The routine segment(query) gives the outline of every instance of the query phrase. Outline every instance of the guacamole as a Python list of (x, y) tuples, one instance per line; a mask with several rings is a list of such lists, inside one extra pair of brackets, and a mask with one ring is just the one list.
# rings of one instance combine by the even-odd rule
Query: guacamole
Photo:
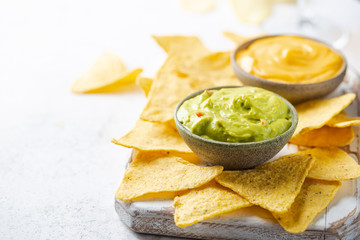
[(197, 135), (210, 139), (226, 142), (252, 142), (266, 140), (277, 136), (285, 132), (292, 124), (291, 116), (289, 108), (284, 101), (271, 92), (260, 88), (252, 87), (240, 87), (236, 88), (225, 88), (218, 90), (207, 90), (193, 98), (186, 101), (181, 105), (177, 113), (177, 118), (184, 126)]

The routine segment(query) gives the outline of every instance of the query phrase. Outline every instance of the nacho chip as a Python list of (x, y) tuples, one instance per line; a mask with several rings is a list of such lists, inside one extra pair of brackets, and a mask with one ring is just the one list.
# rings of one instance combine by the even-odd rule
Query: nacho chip
[(200, 221), (233, 211), (241, 208), (251, 206), (252, 204), (234, 192), (220, 185), (214, 181), (211, 182), (198, 188), (189, 191), (175, 198), (174, 203), (175, 212), (174, 216), (175, 224), (179, 227), (186, 227), (196, 223)]
[(346, 127), (360, 125), (360, 117), (349, 117), (344, 111), (333, 117), (330, 121), (326, 123), (327, 126), (334, 127), (339, 127), (337, 128)]
[(298, 113), (299, 120), (298, 121), (298, 125), (293, 136), (294, 137), (299, 134), (312, 129), (316, 129), (320, 128), (325, 125), (328, 121), (338, 114), (343, 110), (354, 100), (356, 95), (353, 93), (350, 93), (337, 97), (329, 99), (321, 99), (308, 101), (304, 103), (295, 106)]
[(280, 213), (288, 210), (298, 194), (305, 179), (312, 165), (313, 161), (310, 154), (300, 153), (282, 157), (274, 161), (259, 166), (254, 169), (239, 171), (225, 171), (220, 175), (215, 180), (222, 185), (231, 189), (252, 203), (260, 206), (272, 212), (276, 212)]
[(153, 197), (157, 195), (162, 196), (166, 195), (168, 193), (192, 189), (200, 186), (206, 184), (222, 172), (223, 168), (222, 166), (202, 167), (192, 164), (182, 159), (182, 158), (170, 156), (160, 157), (155, 153), (139, 152), (134, 159), (125, 172), (124, 177), (116, 193), (116, 197), (120, 200), (125, 201), (130, 201), (138, 199), (147, 195)]
[(198, 90), (210, 87), (218, 86), (231, 85), (242, 85), (235, 75), (233, 69), (231, 65), (230, 58), (231, 52), (215, 52), (217, 53), (212, 53), (201, 58), (195, 60), (189, 64), (179, 66), (176, 70), (185, 75), (190, 76), (194, 79), (191, 83), (193, 88)]
[(171, 151), (187, 153), (192, 153), (192, 152), (185, 143), (177, 131), (177, 130), (168, 125), (169, 124), (144, 121), (140, 119), (137, 122), (135, 127), (128, 133), (119, 139), (112, 139), (113, 143), (126, 147), (144, 151)]
[(315, 217), (319, 213), (327, 206), (334, 197), (337, 191), (341, 187), (341, 182), (335, 181), (325, 181), (310, 179), (306, 179), (303, 185), (299, 194), (296, 198), (295, 201), (291, 207), (287, 212), (279, 214), (280, 213), (272, 213), (273, 215), (285, 230), (291, 233), (299, 233), (305, 231), (308, 226)]
[(352, 127), (347, 127), (339, 128), (335, 127), (323, 126), (322, 128), (310, 130), (292, 137), (289, 142), (295, 144), (303, 146), (322, 147), (327, 147), (344, 146), (350, 144), (354, 138), (354, 132)]
[(192, 58), (191, 55), (197, 57), (201, 57), (211, 52), (202, 44), (202, 43), (198, 37), (194, 36), (178, 36), (174, 35), (176, 36), (153, 36), (154, 40), (160, 45), (167, 54), (171, 53), (186, 54), (184, 55), (190, 54), (190, 58)]
[(335, 147), (331, 148), (315, 148), (303, 151), (311, 154), (314, 159), (314, 163), (307, 177), (310, 178), (322, 180), (335, 181), (351, 180), (360, 177), (360, 165), (350, 156), (344, 151), (338, 148)]
[(136, 83), (143, 91), (146, 97), (147, 97), (149, 92), (151, 88), (152, 82), (153, 84), (153, 79), (145, 77), (139, 76), (136, 79)]
[(168, 57), (155, 78), (148, 96), (148, 101), (140, 117), (141, 119), (149, 121), (160, 122), (167, 122), (173, 120), (174, 111), (176, 106), (184, 97), (197, 90), (192, 83), (192, 78), (188, 76), (183, 76), (176, 71), (177, 67), (181, 65), (185, 65), (190, 63), (196, 59), (204, 56), (210, 53), (202, 44), (198, 38), (192, 37), (187, 37), (174, 36), (170, 37), (154, 37), (159, 43), (168, 53)]
[(240, 35), (230, 32), (225, 31), (224, 33), (223, 31), (223, 35), (227, 38), (232, 41), (237, 45), (240, 45), (249, 40), (255, 38), (259, 37), (262, 35), (252, 36), (246, 36)]
[(101, 55), (90, 69), (90, 70), (78, 79), (75, 82), (72, 87), (72, 92), (77, 93), (100, 93), (115, 92), (120, 90), (126, 86), (134, 82), (136, 78), (142, 71), (141, 69), (137, 69), (132, 71), (128, 71), (125, 66), (119, 58), (115, 55), (111, 53), (107, 52)]

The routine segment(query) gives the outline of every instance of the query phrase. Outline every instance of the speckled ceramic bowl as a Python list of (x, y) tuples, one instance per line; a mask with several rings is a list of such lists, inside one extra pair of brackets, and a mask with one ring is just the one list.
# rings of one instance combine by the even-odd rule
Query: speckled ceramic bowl
[[(315, 39), (308, 38), (321, 43), (325, 45), (332, 50), (341, 56), (343, 60), (343, 65), (341, 71), (335, 76), (325, 81), (320, 82), (316, 83), (306, 84), (292, 84), (276, 82), (267, 80), (256, 76), (249, 73), (245, 71), (237, 64), (236, 60), (236, 56), (238, 52), (247, 48), (254, 42), (260, 39), (272, 37), (280, 35), (270, 35), (252, 39), (244, 43), (237, 48), (233, 53), (231, 57), (231, 63), (235, 72), (236, 76), (246, 85), (260, 87), (274, 92), (282, 96), (294, 104), (300, 103), (309, 100), (325, 96), (334, 91), (343, 80), (345, 76), (347, 68), (347, 63), (345, 58), (342, 53), (325, 43)], [(303, 36), (290, 34), (293, 36), (305, 37)]]
[[(287, 100), (276, 94), (279, 97), (287, 104), (290, 110), (292, 119), (292, 124), (288, 130), (282, 134), (274, 138), (262, 141), (255, 142), (239, 143), (223, 142), (204, 138), (193, 133), (181, 124), (177, 117), (177, 112), (180, 107), (185, 101), (194, 97), (202, 93), (205, 89), (193, 93), (182, 100), (176, 108), (174, 117), (176, 126), (181, 136), (192, 151), (205, 161), (217, 165), (222, 165), (226, 169), (230, 170), (251, 168), (266, 162), (278, 153), (290, 139), (294, 132), (298, 122), (298, 116), (296, 111), (292, 104), (287, 101)], [(242, 86), (224, 86), (220, 87), (208, 88), (208, 90), (216, 90), (224, 88), (229, 88), (244, 87)]]

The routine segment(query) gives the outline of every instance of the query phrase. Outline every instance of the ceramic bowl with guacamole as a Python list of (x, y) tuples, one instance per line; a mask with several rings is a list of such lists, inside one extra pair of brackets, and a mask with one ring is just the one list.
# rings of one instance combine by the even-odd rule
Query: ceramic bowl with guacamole
[(248, 41), (239, 46), (234, 52), (231, 57), (231, 61), (236, 75), (244, 84), (254, 86), (261, 87), (277, 93), (285, 98), (294, 104), (306, 101), (312, 99), (322, 97), (334, 91), (343, 80), (346, 74), (347, 64), (345, 57), (338, 51), (323, 42), (313, 39), (300, 36), (290, 35), (272, 35), (256, 38)]
[(198, 91), (188, 96), (181, 101), (176, 108), (174, 117), (177, 128), (181, 136), (192, 151), (205, 161), (217, 165), (222, 165), (226, 169), (245, 169), (254, 167), (267, 161), (277, 154), (289, 140), (294, 132), (297, 125), (298, 119), (297, 113), (294, 107), (287, 100), (276, 94), (267, 90), (261, 88), (245, 86), (223, 86)]

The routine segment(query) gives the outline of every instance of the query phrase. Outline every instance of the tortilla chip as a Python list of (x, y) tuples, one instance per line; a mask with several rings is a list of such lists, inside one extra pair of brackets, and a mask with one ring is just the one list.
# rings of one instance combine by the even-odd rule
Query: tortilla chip
[(72, 87), (72, 92), (77, 93), (102, 93), (115, 92), (120, 90), (126, 86), (134, 82), (136, 78), (142, 71), (142, 69), (137, 69), (132, 71), (128, 71), (122, 61), (115, 55), (111, 53), (107, 52), (101, 55), (90, 69), (90, 70), (78, 79), (75, 82)]
[(344, 146), (349, 144), (353, 141), (354, 137), (354, 132), (352, 127), (335, 128), (336, 127), (323, 126), (322, 128), (310, 130), (292, 137), (289, 142), (295, 144), (303, 146), (322, 147), (327, 147)]
[(303, 151), (311, 154), (314, 159), (314, 163), (307, 177), (310, 178), (322, 180), (335, 181), (351, 180), (360, 177), (360, 165), (349, 155), (344, 151), (338, 148), (335, 147), (331, 148), (315, 148)]
[(215, 52), (217, 53), (212, 53), (201, 58), (195, 60), (191, 63), (186, 65), (179, 66), (176, 70), (185, 75), (190, 76), (194, 79), (191, 84), (193, 88), (198, 90), (210, 87), (218, 86), (233, 85), (242, 85), (235, 75), (232, 67), (230, 62), (230, 58), (231, 52)]
[(355, 99), (356, 95), (353, 93), (350, 93), (337, 97), (329, 99), (321, 99), (308, 101), (304, 103), (295, 106), (298, 113), (299, 120), (298, 121), (298, 125), (293, 136), (294, 137), (299, 134), (312, 129), (316, 129), (320, 128), (325, 125), (328, 121), (338, 114), (343, 110)]
[(225, 171), (220, 175), (215, 180), (222, 185), (231, 189), (252, 203), (260, 206), (272, 212), (276, 212), (280, 213), (288, 210), (298, 194), (305, 179), (312, 165), (313, 161), (310, 154), (300, 153), (282, 157), (274, 161), (259, 166), (254, 169), (239, 171)]
[(195, 13), (204, 13), (213, 10), (215, 6), (215, 0), (181, 0), (181, 4), (184, 10)]
[(188, 162), (181, 158), (170, 156), (160, 157), (155, 153), (139, 152), (135, 157), (134, 161), (129, 166), (125, 172), (124, 177), (116, 193), (116, 197), (120, 200), (125, 201), (130, 201), (138, 199), (143, 196), (150, 194), (153, 198), (157, 193), (161, 196), (168, 193), (186, 190), (199, 187), (209, 182), (222, 172), (223, 166), (201, 167)]
[(287, 212), (279, 214), (280, 213), (272, 213), (273, 215), (285, 230), (291, 233), (299, 233), (305, 231), (308, 226), (316, 216), (319, 213), (327, 206), (334, 197), (337, 191), (341, 187), (341, 182), (335, 181), (325, 181), (310, 179), (306, 179), (303, 185), (299, 194), (296, 198), (295, 201), (291, 207)]
[(240, 45), (249, 40), (255, 38), (259, 37), (262, 35), (252, 36), (246, 36), (240, 35), (230, 32), (225, 31), (224, 33), (223, 31), (223, 35), (227, 38), (232, 41), (237, 45)]
[(164, 123), (160, 123), (145, 121), (139, 119), (137, 122), (135, 127), (128, 133), (119, 139), (112, 139), (113, 143), (126, 147), (144, 151), (171, 151), (187, 153), (192, 153), (177, 131), (169, 125)]
[(146, 97), (147, 97), (149, 92), (151, 88), (152, 82), (153, 84), (153, 79), (145, 77), (138, 76), (136, 79), (136, 83), (143, 91)]
[(347, 127), (351, 126), (360, 125), (360, 117), (349, 117), (344, 111), (333, 117), (330, 121), (326, 123), (326, 125), (332, 127), (336, 127), (340, 128), (343, 127)]
[(166, 53), (190, 54), (194, 56), (203, 56), (211, 52), (202, 44), (202, 43), (198, 37), (194, 36), (180, 36), (174, 35), (176, 36), (153, 36), (153, 38)]
[(174, 216), (175, 224), (179, 227), (186, 227), (194, 224), (200, 221), (214, 217), (223, 214), (228, 213), (241, 208), (251, 206), (252, 204), (234, 192), (218, 184), (214, 181), (211, 182), (198, 188), (189, 191), (175, 198), (174, 203), (175, 212)]
[(171, 37), (154, 37), (159, 43), (168, 53), (168, 57), (155, 78), (148, 96), (148, 101), (140, 117), (141, 119), (149, 121), (160, 122), (167, 122), (172, 121), (176, 105), (185, 97), (199, 88), (194, 88), (191, 77), (179, 74), (176, 70), (178, 66), (188, 64), (198, 58), (200, 58), (210, 53), (201, 43), (199, 39), (194, 37), (180, 37), (175, 36)]

